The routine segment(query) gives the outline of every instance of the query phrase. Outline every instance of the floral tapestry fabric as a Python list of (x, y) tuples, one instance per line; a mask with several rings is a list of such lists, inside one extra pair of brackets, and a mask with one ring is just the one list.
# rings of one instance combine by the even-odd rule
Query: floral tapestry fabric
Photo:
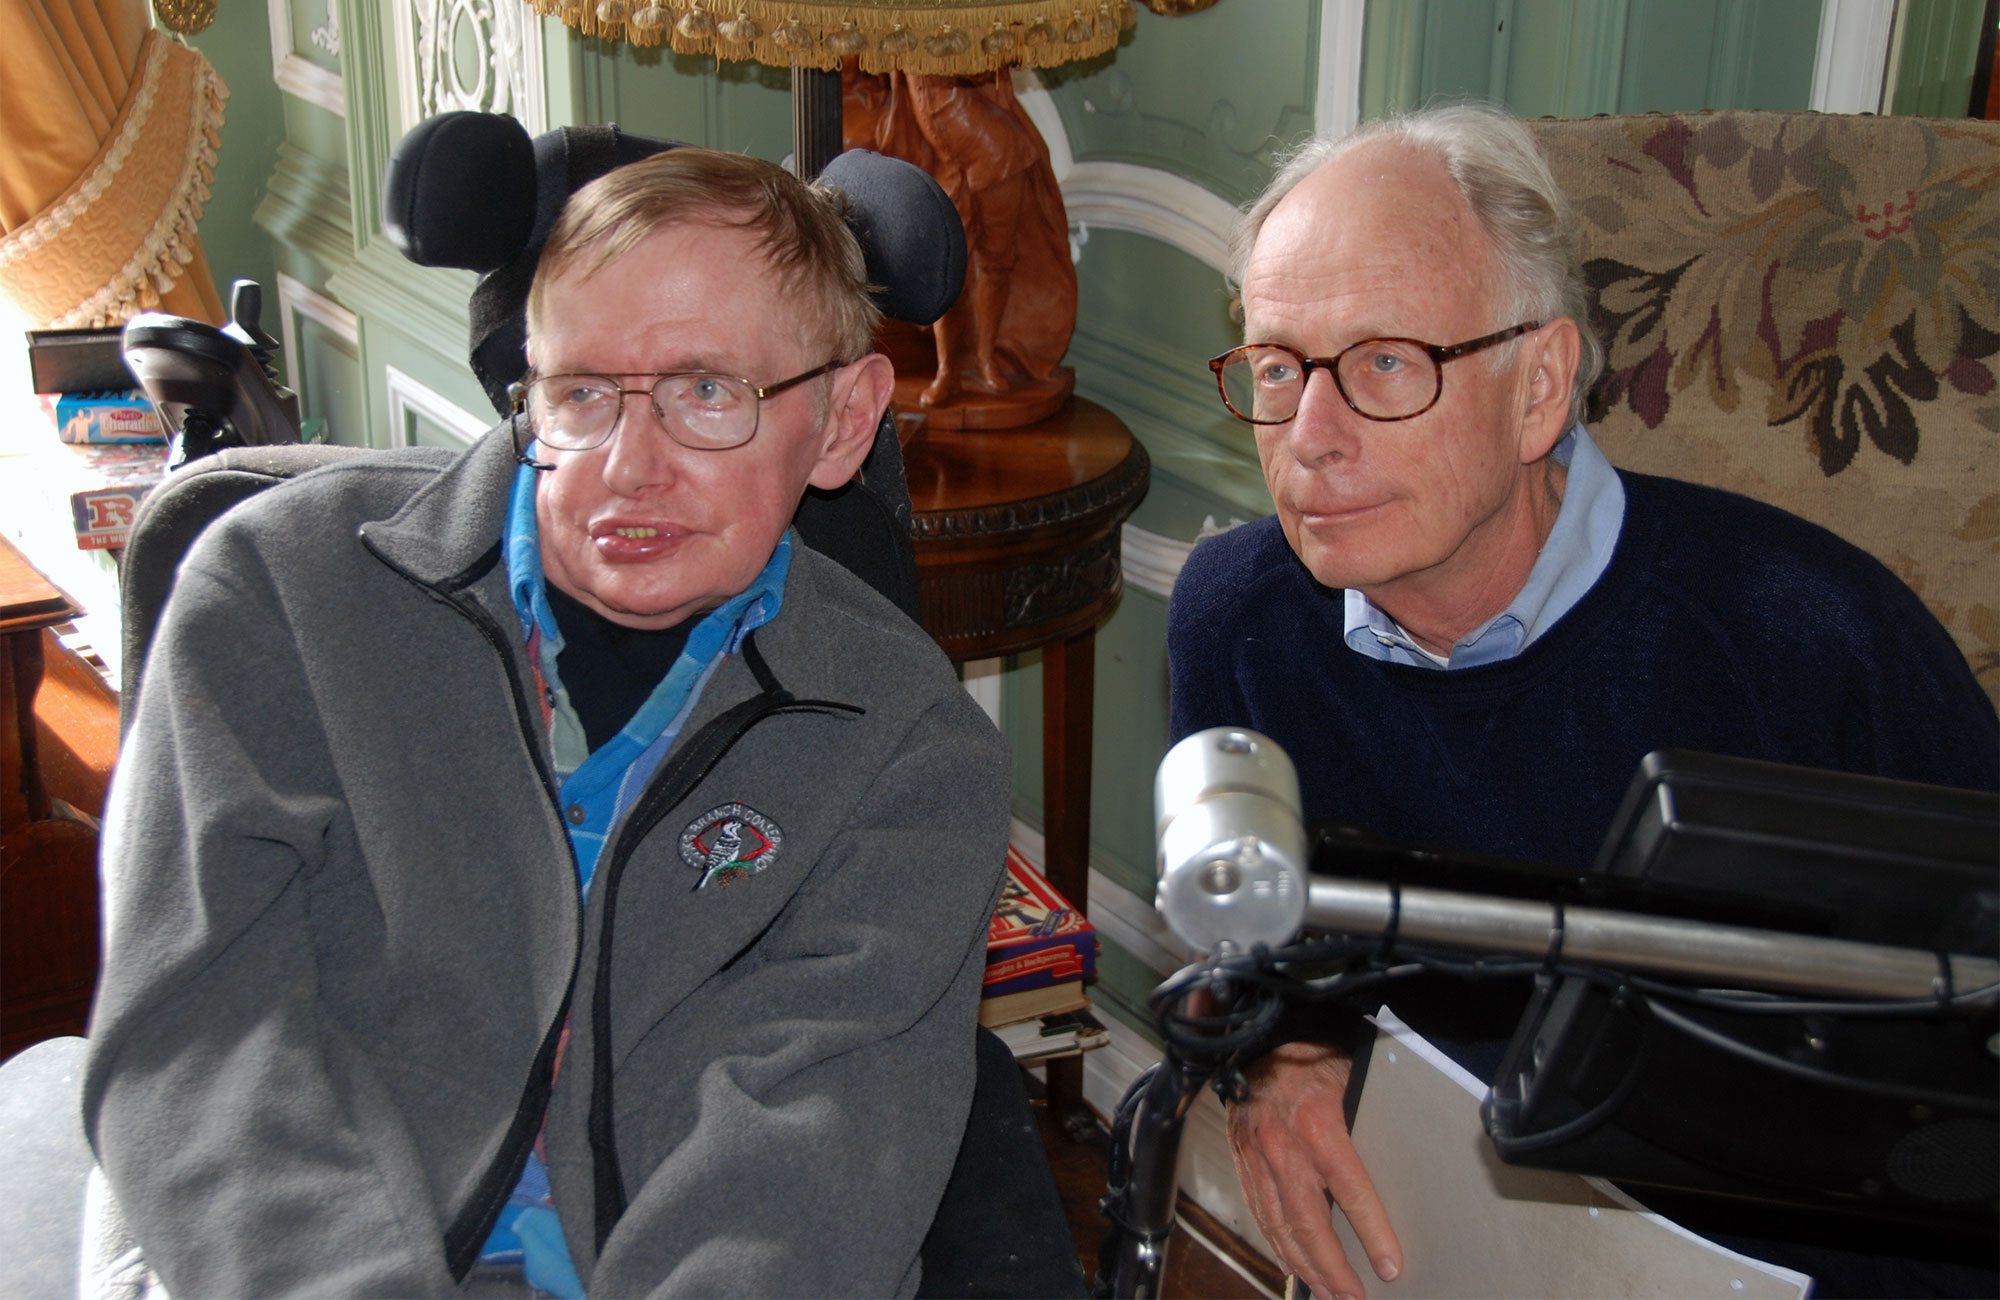
[(1579, 215), (1585, 274), (1594, 294), (1594, 324), (1608, 351), (1607, 371), (1591, 396), (1591, 427), (1615, 464), (1735, 489), (1819, 522), (1878, 556), (1915, 589), (1955, 637), (1990, 695), (2000, 700), (2000, 259), (2000, 123), (1804, 113), (1720, 112), (1538, 121), (1530, 124)]

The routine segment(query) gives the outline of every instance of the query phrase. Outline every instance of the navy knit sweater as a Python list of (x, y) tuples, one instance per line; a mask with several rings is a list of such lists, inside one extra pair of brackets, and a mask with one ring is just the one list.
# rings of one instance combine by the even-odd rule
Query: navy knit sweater
[[(1245, 725), (1279, 740), (1298, 767), (1307, 818), (1356, 822), (1398, 839), (1587, 869), (1644, 753), (1674, 747), (1990, 790), (2000, 781), (2000, 720), (1949, 636), (1905, 585), (1873, 558), (1823, 529), (1761, 503), (1705, 487), (1620, 471), (1628, 495), (1625, 522), (1609, 568), (1582, 600), (1513, 661), (1445, 672), (1378, 662), (1345, 647), (1343, 593), (1320, 586), (1296, 559), (1273, 518), (1236, 529), (1195, 548), (1175, 588), (1169, 619), (1173, 738), (1215, 725)], [(1932, 1259), (1900, 1229), (1876, 1241), (1874, 1231), (1768, 1215), (1650, 1190), (1646, 1202), (1742, 1250), (1816, 1275), (1821, 1296), (1994, 1295), (1990, 1263), (1967, 1269), (1954, 1242)], [(1490, 1080), (1526, 997), (1524, 980), (1422, 980), (1389, 994), (1397, 1011), (1472, 1071)], [(1345, 1018), (1319, 1007), (1316, 1036), (1340, 1037)]]
[(2000, 722), (1953, 641), (1913, 593), (1874, 558), (1814, 524), (1740, 496), (1677, 481), (1624, 472), (1626, 518), (1610, 567), (1582, 600), (1512, 661), (1452, 672), (1382, 663), (1345, 647), (1343, 593), (1320, 586), (1291, 552), (1274, 517), (1232, 531), (1195, 548), (1175, 588), (1169, 619), (1173, 738), (1216, 725), (1248, 726), (1278, 740), (1299, 768), (1307, 819), (1341, 818), (1405, 840), (1587, 869), (1643, 755), (1669, 746), (1986, 790), (2000, 782)]

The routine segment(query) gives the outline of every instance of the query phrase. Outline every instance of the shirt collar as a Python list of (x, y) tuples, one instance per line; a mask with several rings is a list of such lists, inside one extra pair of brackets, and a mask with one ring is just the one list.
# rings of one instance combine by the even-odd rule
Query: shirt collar
[(1378, 660), (1431, 668), (1470, 668), (1513, 658), (1561, 619), (1592, 587), (1609, 564), (1622, 524), (1626, 498), (1622, 482), (1580, 422), (1550, 452), (1568, 471), (1558, 516), (1521, 590), (1502, 612), (1456, 641), (1448, 661), (1422, 648), (1397, 622), (1355, 589), (1346, 589), (1344, 639), (1350, 650)]
[(507, 513), (503, 548), (510, 592), (521, 620), (523, 638), (539, 629), (545, 642), (552, 642), (559, 649), (561, 645), (560, 631), (545, 595), (544, 577), (539, 548), (539, 531), (536, 510), (537, 479), (539, 472), (524, 464), (517, 469)]
[[(536, 511), (537, 471), (523, 464), (517, 472), (509, 504), (503, 548), (510, 592), (520, 617), (523, 640), (540, 631), (542, 655), (550, 670), (563, 645), (558, 625), (547, 599)], [(733, 653), (744, 636), (777, 614), (788, 573), (791, 547), (790, 532), (782, 535), (762, 570), (745, 589), (697, 623), (697, 633), (710, 628), (723, 629), (712, 643), (707, 636), (691, 636), (688, 651), (693, 652), (699, 639), (704, 658), (718, 651)]]

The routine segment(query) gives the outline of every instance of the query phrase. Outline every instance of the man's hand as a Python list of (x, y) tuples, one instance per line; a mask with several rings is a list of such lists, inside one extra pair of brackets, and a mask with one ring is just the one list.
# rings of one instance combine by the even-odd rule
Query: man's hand
[(1336, 1203), (1346, 1215), (1380, 1278), (1392, 1281), (1403, 1269), (1401, 1246), (1349, 1136), (1343, 1106), (1352, 1063), (1345, 1054), (1328, 1044), (1295, 1042), (1277, 1048), (1247, 1071), (1251, 1100), (1229, 1108), (1229, 1135), (1235, 1163), (1247, 1202), (1282, 1265), (1300, 1277), (1321, 1300), (1336, 1296), (1366, 1296), (1360, 1277), (1347, 1260), (1331, 1221), (1331, 1206)]

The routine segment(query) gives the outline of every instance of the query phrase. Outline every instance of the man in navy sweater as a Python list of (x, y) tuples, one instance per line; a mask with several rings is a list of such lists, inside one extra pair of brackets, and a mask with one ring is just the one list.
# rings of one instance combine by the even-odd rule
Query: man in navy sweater
[[(1300, 769), (1307, 819), (1340, 818), (1409, 841), (1587, 868), (1642, 755), (1668, 746), (1990, 790), (2000, 778), (2000, 723), (1950, 638), (1903, 583), (1862, 551), (1787, 513), (1713, 489), (1613, 470), (1579, 422), (1583, 399), (1603, 363), (1590, 329), (1568, 206), (1524, 127), (1496, 111), (1451, 107), (1369, 126), (1296, 152), (1245, 219), (1235, 248), (1247, 343), (1212, 362), (1226, 405), (1252, 427), (1276, 514), (1197, 547), (1177, 583), (1169, 626), (1174, 737), (1214, 725), (1250, 726), (1280, 741)], [(1280, 1258), (1321, 1296), (1365, 1294), (1330, 1225), (1327, 1198), (1342, 1207), (1381, 1279), (1401, 1272), (1403, 1251), (1348, 1137), (1342, 1103), (1352, 1065), (1338, 1046), (1301, 1041), (1280, 1047), (1251, 1071), (1253, 1100), (1232, 1110), (1230, 1132), (1247, 1200)], [(1465, 996), (1433, 1031), (1490, 1077), (1522, 999)]]

